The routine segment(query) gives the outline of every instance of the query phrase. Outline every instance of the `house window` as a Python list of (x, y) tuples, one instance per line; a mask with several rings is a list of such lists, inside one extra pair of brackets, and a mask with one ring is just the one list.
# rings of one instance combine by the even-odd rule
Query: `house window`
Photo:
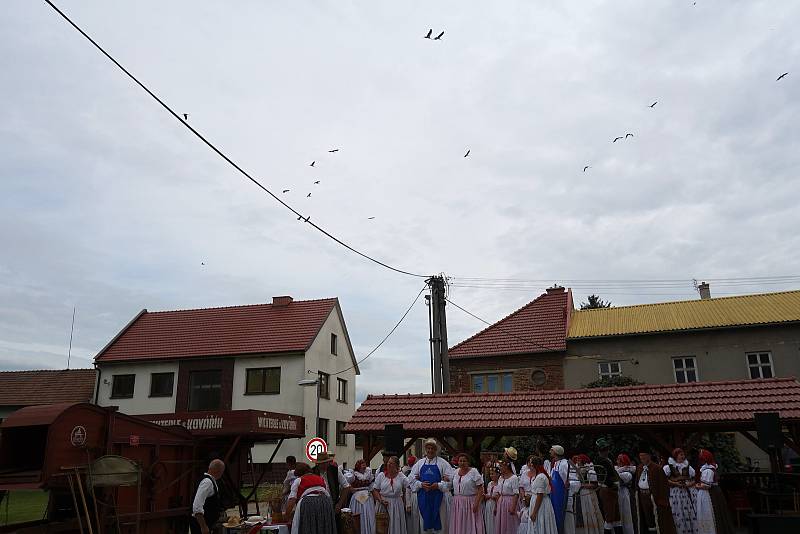
[(750, 379), (768, 378), (772, 378), (774, 375), (771, 357), (771, 352), (755, 352), (746, 354)]
[(319, 418), (317, 432), (317, 437), (324, 439), (327, 443), (328, 439), (328, 430), (329, 420), (324, 418)]
[(112, 380), (112, 389), (111, 398), (113, 399), (128, 398), (133, 398), (134, 394), (135, 378), (135, 374), (127, 374), (125, 375), (113, 375)]
[(326, 373), (319, 372), (319, 395), (321, 398), (330, 399), (330, 392), (329, 387), (330, 375)]
[(698, 380), (696, 362), (694, 356), (689, 356), (687, 357), (679, 357), (673, 358), (673, 363), (675, 379), (676, 383), (682, 383), (695, 382)]
[(151, 373), (150, 397), (172, 397), (173, 393), (174, 377), (174, 372), (168, 372), (166, 373)]
[(217, 410), (221, 407), (222, 374), (222, 370), (206, 370), (202, 371), (194, 371), (190, 373), (189, 382), (189, 411)]
[(620, 362), (602, 362), (598, 364), (599, 376), (601, 379), (622, 376), (621, 366)]
[(280, 389), (281, 367), (270, 367), (268, 368), (250, 368), (246, 369), (246, 388), (245, 395), (266, 394), (280, 394)]
[(343, 403), (347, 403), (347, 382), (345, 379), (337, 378), (337, 401)]
[(477, 375), (472, 375), (472, 391), (478, 393), (482, 393), (486, 392), (490, 393), (509, 392), (513, 391), (513, 377), (511, 373), (505, 373), (501, 374)]
[(345, 422), (337, 421), (336, 424), (336, 445), (343, 446), (347, 446), (347, 435), (343, 432), (346, 424)]
[(338, 339), (337, 335), (333, 333), (331, 333), (331, 342), (330, 340), (331, 346), (331, 354), (333, 355), (337, 355), (338, 353), (337, 343)]
[(531, 379), (530, 377), (531, 384), (535, 387), (541, 387), (545, 385), (547, 381), (547, 375), (544, 370), (540, 369), (534, 369), (531, 374)]

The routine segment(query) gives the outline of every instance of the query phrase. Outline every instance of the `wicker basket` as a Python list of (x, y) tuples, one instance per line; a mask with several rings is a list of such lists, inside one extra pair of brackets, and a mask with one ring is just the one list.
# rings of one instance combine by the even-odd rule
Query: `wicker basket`
[(376, 512), (376, 534), (388, 534), (389, 526), (389, 517), (388, 513), (384, 512)]

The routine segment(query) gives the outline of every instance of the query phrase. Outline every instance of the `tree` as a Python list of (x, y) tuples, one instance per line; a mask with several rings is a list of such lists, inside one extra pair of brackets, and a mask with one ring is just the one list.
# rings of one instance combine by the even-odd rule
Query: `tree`
[(610, 308), (612, 304), (610, 300), (606, 301), (602, 300), (598, 295), (593, 294), (588, 296), (587, 301), (580, 304), (581, 310), (592, 309), (606, 308)]

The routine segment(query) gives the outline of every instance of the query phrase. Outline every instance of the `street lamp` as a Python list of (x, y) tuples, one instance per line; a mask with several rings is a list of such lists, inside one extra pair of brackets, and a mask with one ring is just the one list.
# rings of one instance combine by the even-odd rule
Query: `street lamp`
[(298, 386), (305, 387), (316, 386), (316, 425), (314, 435), (315, 438), (319, 432), (320, 414), (320, 391), (321, 381), (319, 377), (313, 379), (303, 379), (298, 382)]

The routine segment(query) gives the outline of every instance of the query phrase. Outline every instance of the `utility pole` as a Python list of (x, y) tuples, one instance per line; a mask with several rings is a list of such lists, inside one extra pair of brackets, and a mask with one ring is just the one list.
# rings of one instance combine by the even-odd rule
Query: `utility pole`
[(446, 286), (444, 274), (428, 278), (428, 283), (431, 291), (430, 300), (430, 322), (433, 381), (433, 393), (450, 393), (450, 379), (448, 349), (447, 341), (446, 304)]

